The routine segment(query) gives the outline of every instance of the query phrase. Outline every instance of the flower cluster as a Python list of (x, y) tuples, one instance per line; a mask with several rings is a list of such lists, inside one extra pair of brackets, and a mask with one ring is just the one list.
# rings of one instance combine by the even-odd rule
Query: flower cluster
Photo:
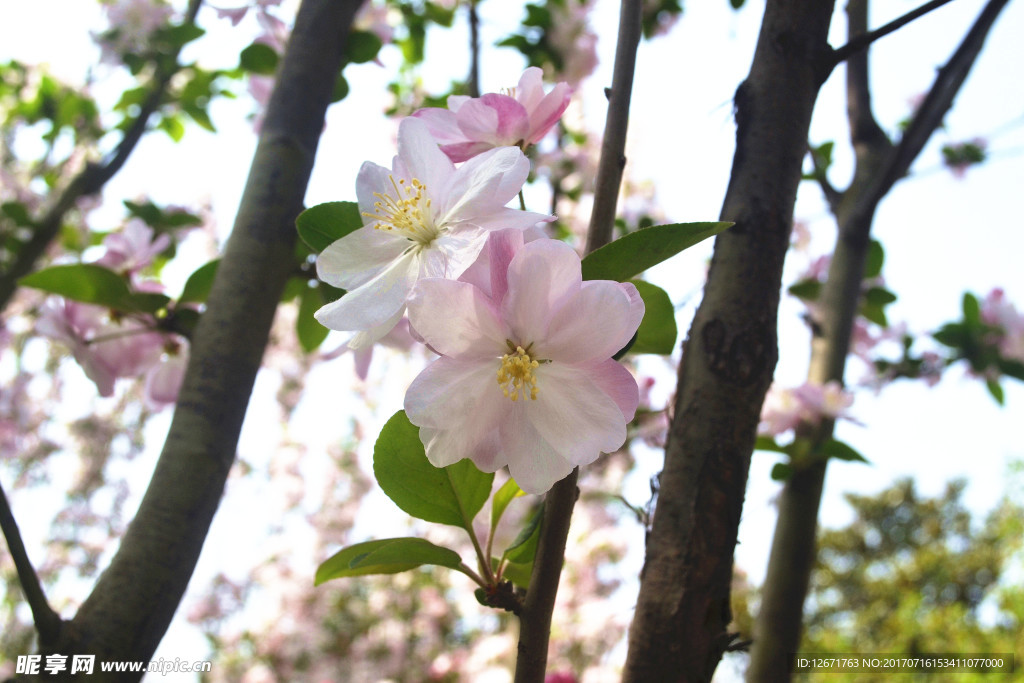
[(362, 350), (385, 337), (407, 314), (412, 334), (441, 356), (413, 381), (404, 400), (408, 417), (419, 429), (429, 460), (439, 468), (469, 457), (481, 470), (492, 472), (506, 466), (524, 491), (541, 494), (572, 470), (622, 446), (638, 403), (638, 388), (631, 374), (611, 357), (628, 345), (645, 312), (635, 286), (607, 281), (582, 281), (580, 258), (570, 246), (539, 234), (538, 226), (554, 217), (506, 207), (521, 191), (531, 167), (522, 149), (538, 141), (557, 121), (568, 105), (569, 89), (563, 82), (544, 94), (540, 69), (530, 68), (523, 75), (513, 95), (488, 94), (480, 98), (449, 98), (450, 110), (422, 110), (399, 123), (397, 154), (390, 169), (367, 161), (358, 172), (356, 192), (364, 225), (328, 246), (317, 258), (317, 274), (325, 282), (348, 292), (315, 315), (327, 328), (348, 332), (347, 349)]
[(807, 382), (795, 388), (785, 389), (773, 385), (767, 396), (763, 407), (758, 432), (763, 435), (777, 436), (794, 429), (801, 425), (816, 425), (824, 419), (853, 419), (848, 411), (853, 402), (853, 394), (845, 390), (836, 380), (822, 384)]
[[(177, 336), (157, 330), (157, 321), (148, 315), (123, 315), (99, 306), (62, 299), (51, 299), (46, 304), (36, 325), (37, 332), (66, 345), (89, 379), (95, 383), (101, 396), (108, 397), (113, 395), (115, 381), (119, 378), (144, 376), (145, 380), (144, 399), (151, 409), (158, 410), (175, 402), (183, 379), (188, 355), (187, 341)], [(138, 275), (171, 241), (166, 233), (153, 238), (153, 230), (140, 220), (130, 220), (121, 232), (109, 234), (104, 240), (105, 254), (95, 263), (121, 273), (131, 281), (136, 290), (158, 292), (161, 288), (158, 283), (139, 279)]]
[(168, 24), (173, 15), (173, 9), (166, 2), (150, 0), (114, 0), (103, 4), (110, 27), (108, 30), (93, 36), (101, 49), (103, 62), (114, 64), (119, 63), (125, 54), (137, 54), (143, 52), (148, 48), (151, 35)]
[(991, 340), (1003, 359), (1024, 363), (1024, 317), (1006, 297), (1004, 292), (1000, 287), (991, 291), (981, 303), (980, 312), (981, 320), (995, 329)]

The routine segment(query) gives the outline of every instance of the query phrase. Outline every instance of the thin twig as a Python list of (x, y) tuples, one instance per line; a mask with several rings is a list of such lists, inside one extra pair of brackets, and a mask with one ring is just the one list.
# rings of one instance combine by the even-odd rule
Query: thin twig
[[(558, 587), (572, 512), (578, 495), (577, 483), (579, 471), (576, 467), (566, 478), (555, 484), (546, 496), (538, 546), (527, 594), (520, 615), (520, 633), (514, 683), (541, 683), (545, 676), (551, 619)], [(617, 201), (625, 159), (623, 155), (637, 49), (641, 33), (641, 0), (623, 0), (620, 13), (620, 23), (609, 105), (586, 248), (590, 252), (611, 241)]]
[(468, 7), (469, 17), (470, 39), (470, 69), (467, 86), (469, 96), (475, 98), (480, 97), (480, 80), (479, 76), (480, 66), (479, 33), (479, 17), (477, 9), (477, 0), (470, 0)]
[(861, 34), (851, 40), (845, 45), (833, 51), (831, 57), (833, 67), (846, 60), (849, 56), (866, 48), (877, 40), (895, 31), (918, 18), (946, 4), (952, 0), (931, 0), (931, 1), (879, 28), (869, 32)]
[(888, 169), (877, 180), (871, 196), (881, 199), (897, 181), (905, 175), (935, 130), (939, 127), (978, 57), (989, 33), (998, 16), (1009, 0), (990, 0), (983, 9), (960, 45), (947, 63), (940, 69), (932, 86), (895, 147)]
[(520, 614), (520, 631), (514, 683), (542, 683), (545, 678), (551, 619), (564, 559), (564, 554), (572, 513), (578, 494), (577, 484), (579, 468), (575, 468), (568, 476), (554, 485), (545, 498), (538, 544), (529, 586)]
[(32, 613), (40, 644), (45, 645), (56, 640), (63, 622), (58, 614), (50, 607), (38, 577), (27, 554), (20, 532), (2, 485), (0, 485), (0, 528), (5, 538), (15, 565), (20, 584)]
[(641, 35), (642, 19), (642, 3), (638, 0), (623, 0), (621, 5), (619, 30), (613, 71), (612, 86), (608, 93), (609, 101), (601, 153), (595, 186), (594, 201), (588, 233), (586, 249), (588, 253), (610, 242), (612, 238), (617, 202), (626, 159), (624, 153), (633, 80), (635, 70), (637, 49)]

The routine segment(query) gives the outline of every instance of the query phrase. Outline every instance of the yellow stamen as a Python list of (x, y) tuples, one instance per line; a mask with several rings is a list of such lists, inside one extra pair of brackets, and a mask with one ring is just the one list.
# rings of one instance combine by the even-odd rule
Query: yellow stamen
[(520, 395), (536, 400), (538, 393), (537, 382), (534, 371), (540, 364), (539, 360), (532, 359), (528, 352), (521, 346), (516, 346), (514, 353), (504, 354), (501, 359), (501, 365), (497, 373), (497, 382), (503, 391), (503, 395), (516, 402)]
[(377, 192), (373, 195), (379, 199), (374, 205), (375, 213), (362, 212), (362, 215), (378, 221), (374, 227), (379, 230), (394, 231), (423, 247), (430, 245), (442, 232), (434, 223), (431, 213), (431, 200), (425, 196), (425, 185), (414, 177), (408, 185), (404, 179), (395, 180), (394, 176), (388, 176), (395, 191), (394, 196)]

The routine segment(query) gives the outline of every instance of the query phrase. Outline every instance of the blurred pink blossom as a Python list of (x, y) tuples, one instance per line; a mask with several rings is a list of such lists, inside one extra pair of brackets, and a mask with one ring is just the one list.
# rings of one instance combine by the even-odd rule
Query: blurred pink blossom
[(102, 4), (110, 26), (108, 30), (93, 36), (101, 49), (101, 60), (107, 63), (120, 63), (124, 54), (136, 54), (144, 52), (148, 45), (150, 37), (156, 30), (168, 24), (174, 12), (171, 6), (161, 0), (113, 0)]
[(761, 422), (758, 430), (761, 435), (777, 436), (795, 428), (801, 424), (816, 425), (823, 419), (853, 419), (847, 410), (853, 403), (853, 394), (845, 390), (837, 381), (829, 381), (823, 385), (807, 382), (795, 388), (781, 389), (775, 385), (769, 390), (761, 415)]
[(1006, 297), (1002, 288), (995, 288), (981, 301), (980, 314), (982, 321), (999, 329), (994, 341), (1004, 359), (1024, 362), (1024, 317)]
[(102, 242), (107, 252), (95, 263), (122, 273), (134, 274), (152, 263), (155, 257), (170, 245), (171, 239), (167, 233), (154, 237), (152, 228), (139, 218), (133, 218), (126, 223), (122, 231), (108, 234)]
[(551, 25), (546, 34), (548, 42), (562, 57), (562, 66), (557, 75), (574, 87), (592, 74), (598, 64), (597, 47), (597, 36), (589, 26), (588, 16), (594, 5), (594, 0), (567, 0), (563, 3), (551, 3), (547, 6), (551, 14)]
[(112, 320), (104, 308), (71, 301), (49, 299), (36, 324), (37, 331), (68, 346), (77, 362), (96, 385), (101, 396), (107, 397), (113, 394), (114, 383), (117, 378), (142, 375), (159, 361), (164, 347), (164, 337), (140, 321), (130, 318)]
[(177, 399), (183, 380), (188, 361), (188, 343), (184, 341), (180, 343), (165, 343), (165, 352), (162, 358), (146, 372), (144, 391), (144, 401), (151, 410), (160, 410), (174, 404)]

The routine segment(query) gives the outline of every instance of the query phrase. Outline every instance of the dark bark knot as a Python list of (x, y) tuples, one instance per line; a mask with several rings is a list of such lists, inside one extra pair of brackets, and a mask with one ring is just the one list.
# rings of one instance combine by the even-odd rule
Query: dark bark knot
[(766, 359), (766, 347), (753, 330), (743, 329), (730, 338), (726, 325), (720, 319), (713, 319), (704, 325), (700, 333), (704, 350), (708, 358), (709, 367), (714, 374), (732, 383), (745, 386), (759, 378)]

